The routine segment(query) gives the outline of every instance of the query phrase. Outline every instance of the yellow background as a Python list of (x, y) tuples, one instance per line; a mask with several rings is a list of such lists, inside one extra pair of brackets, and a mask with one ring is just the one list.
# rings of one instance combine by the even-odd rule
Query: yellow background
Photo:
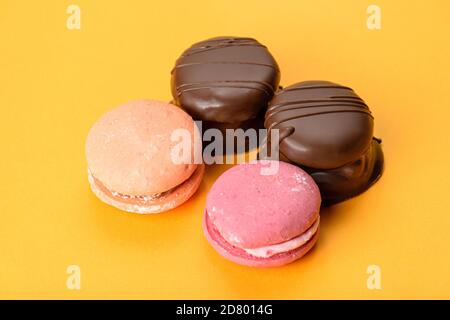
[[(269, 1), (263, 0), (241, 1), (103, 1), (81, 0), (26, 1), (0, 0), (0, 105), (1, 109), (0, 260), (0, 298), (367, 298), (450, 298), (450, 122), (449, 66), (450, 6), (448, 1), (364, 1)], [(319, 243), (311, 253), (296, 263), (276, 269), (253, 269), (239, 266), (222, 259), (209, 245), (202, 235), (201, 220), (207, 191), (226, 166), (210, 167), (199, 191), (190, 201), (172, 212), (153, 216), (142, 216), (123, 213), (101, 202), (89, 191), (83, 145), (89, 129), (99, 116), (116, 105), (139, 98), (170, 99), (170, 71), (178, 55), (193, 42), (217, 35), (253, 36), (267, 45), (278, 61), (282, 72), (281, 85), (311, 79), (325, 79), (351, 86), (368, 102), (376, 118), (375, 134), (383, 139), (386, 167), (383, 178), (365, 194), (322, 212), (322, 231)], [(382, 30), (372, 32), (366, 28), (366, 8), (373, 2), (380, 6), (382, 13)], [(66, 7), (73, 2), (81, 7), (81, 30), (66, 29)], [(382, 273), (382, 290), (368, 290), (366, 268), (372, 264), (380, 265)], [(68, 290), (66, 268), (73, 263), (81, 267), (81, 291)]]

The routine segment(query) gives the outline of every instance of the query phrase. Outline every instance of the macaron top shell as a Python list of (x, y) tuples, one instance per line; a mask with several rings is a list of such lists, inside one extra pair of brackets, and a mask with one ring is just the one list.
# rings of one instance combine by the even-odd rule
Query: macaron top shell
[(171, 153), (174, 146), (180, 141), (172, 141), (171, 134), (176, 129), (185, 129), (191, 136), (192, 145), (191, 154), (193, 154), (194, 146), (194, 130), (198, 130), (190, 116), (178, 107), (167, 103), (150, 100), (142, 100), (128, 103), (112, 110), (103, 115), (94, 125), (89, 132), (86, 144), (86, 155), (89, 169), (94, 177), (102, 182), (104, 186), (110, 190), (128, 195), (145, 195), (167, 191), (173, 188), (189, 178), (196, 168), (196, 164), (178, 164), (173, 161)]
[(301, 169), (293, 165), (283, 162), (278, 162), (279, 170), (275, 175), (261, 175), (261, 169), (268, 166), (271, 161), (258, 161), (233, 167), (218, 178), (212, 187), (207, 197), (206, 210), (208, 218), (224, 239), (234, 246), (242, 248), (255, 248), (284, 242), (301, 234), (309, 228), (318, 218), (321, 200), (319, 190), (313, 179)]

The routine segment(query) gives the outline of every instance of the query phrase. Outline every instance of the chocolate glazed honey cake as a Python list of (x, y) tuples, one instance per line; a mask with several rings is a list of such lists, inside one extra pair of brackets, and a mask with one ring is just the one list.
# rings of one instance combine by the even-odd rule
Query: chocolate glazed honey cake
[(171, 87), (174, 103), (180, 106), (196, 120), (202, 120), (203, 129), (215, 128), (221, 130), (224, 134), (226, 129), (235, 129), (262, 128), (264, 116), (267, 106), (278, 86), (280, 78), (279, 68), (275, 60), (266, 47), (253, 38), (237, 37), (218, 37), (196, 43), (184, 52), (177, 60), (171, 74)]
[(324, 204), (329, 205), (351, 198), (367, 190), (382, 174), (384, 160), (381, 145), (381, 140), (373, 137), (374, 118), (366, 103), (350, 88), (326, 81), (306, 81), (289, 86), (277, 92), (270, 104), (265, 116), (265, 126), (269, 131), (275, 129), (280, 130), (279, 153), (280, 159), (298, 165), (307, 171), (314, 179), (319, 186)]

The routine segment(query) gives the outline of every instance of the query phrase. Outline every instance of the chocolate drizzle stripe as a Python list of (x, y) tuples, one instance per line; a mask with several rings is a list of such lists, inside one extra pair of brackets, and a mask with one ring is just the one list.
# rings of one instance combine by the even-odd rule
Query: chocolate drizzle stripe
[[(178, 96), (187, 91), (199, 89), (224, 87), (231, 88), (240, 88), (247, 89), (249, 88), (257, 90), (263, 91), (270, 96), (274, 93), (274, 89), (269, 83), (257, 81), (241, 81), (225, 80), (223, 81), (208, 81), (193, 83), (179, 85), (176, 89)], [(240, 83), (249, 84), (254, 84), (258, 86), (243, 85), (239, 85)]]
[(270, 96), (272, 94), (263, 88), (254, 87), (250, 86), (239, 86), (227, 85), (221, 84), (223, 85), (215, 85), (205, 86), (201, 86), (185, 89), (182, 90), (177, 92), (177, 95), (180, 96), (184, 93), (189, 91), (193, 91), (197, 90), (215, 88), (226, 88), (245, 89), (252, 89), (261, 91)]
[(231, 39), (229, 40), (221, 41), (215, 44), (201, 43), (188, 49), (188, 50), (205, 49), (216, 47), (225, 46), (230, 46), (242, 44), (259, 44), (258, 42), (253, 39), (246, 40), (240, 39)]
[(263, 81), (247, 80), (219, 80), (217, 81), (205, 81), (189, 83), (182, 84), (176, 87), (177, 90), (181, 89), (185, 87), (190, 87), (194, 86), (211, 84), (224, 83), (229, 83), (236, 84), (243, 83), (248, 84), (246, 83), (253, 84), (257, 84), (267, 88), (273, 91), (274, 89), (271, 84)]
[(361, 107), (357, 105), (347, 104), (338, 104), (334, 103), (332, 104), (318, 104), (306, 106), (297, 106), (281, 109), (283, 110), (273, 110), (267, 113), (266, 116), (266, 121), (270, 121), (270, 118), (278, 114), (283, 112), (287, 112), (295, 110), (309, 109), (314, 108), (323, 108), (338, 107), (342, 107), (336, 110), (337, 111), (342, 110), (345, 108), (356, 108), (355, 111), (358, 111), (366, 113), (371, 116), (371, 114), (370, 110), (362, 108)]
[(339, 98), (348, 99), (352, 99), (362, 101), (364, 102), (364, 100), (359, 97), (353, 96), (330, 96), (330, 98), (335, 99), (341, 99)]
[(221, 45), (214, 46), (208, 47), (204, 47), (189, 49), (183, 54), (182, 53), (181, 58), (187, 57), (196, 54), (213, 50), (226, 48), (231, 47), (250, 46), (257, 47), (266, 48), (265, 46), (255, 42), (256, 43), (229, 43)]
[(202, 41), (197, 43), (192, 46), (194, 46), (206, 43), (216, 42), (220, 42), (237, 41), (252, 41), (256, 42), (257, 41), (253, 38), (247, 37), (223, 37), (221, 38), (214, 38)]
[(374, 117), (369, 113), (365, 111), (361, 110), (335, 110), (331, 111), (327, 111), (312, 113), (301, 115), (299, 115), (281, 120), (282, 121), (272, 123), (267, 130), (271, 130), (276, 126), (280, 124), (288, 121), (297, 119), (302, 118), (320, 115), (326, 114), (339, 113), (362, 113), (372, 118)]
[(231, 41), (227, 41), (212, 45), (201, 45), (196, 47), (192, 47), (187, 50), (187, 52), (193, 52), (206, 49), (224, 48), (236, 46), (247, 45), (256, 46), (260, 46), (264, 47), (255, 41), (235, 41), (229, 40)]
[(197, 62), (185, 63), (177, 65), (176, 65), (174, 69), (176, 69), (185, 67), (198, 65), (213, 64), (228, 64), (253, 65), (257, 66), (268, 67), (277, 70), (278, 73), (280, 71), (279, 70), (276, 66), (268, 64), (252, 62), (248, 62), (230, 61), (207, 61), (205, 62)]
[(303, 100), (289, 101), (281, 103), (275, 104), (269, 107), (267, 111), (268, 113), (277, 109), (282, 108), (286, 106), (305, 104), (324, 103), (347, 103), (352, 105), (359, 106), (365, 109), (368, 109), (368, 107), (362, 100), (360, 101), (351, 100), (343, 99), (312, 99), (310, 100)]
[[(306, 106), (299, 106), (295, 107), (285, 108), (281, 110), (273, 110), (266, 113), (265, 119), (265, 123), (270, 122), (271, 118), (281, 113), (286, 112), (297, 110), (317, 108), (322, 108), (339, 107), (335, 110), (325, 111), (323, 113), (337, 113), (340, 111), (346, 111), (350, 112), (353, 111), (361, 113), (365, 113), (373, 118), (369, 109), (362, 108), (358, 105), (346, 104), (338, 104), (334, 103), (332, 104), (317, 104)], [(310, 114), (301, 114), (296, 117), (301, 118)], [(312, 115), (319, 114), (323, 114), (321, 113), (310, 113)], [(347, 108), (355, 108), (357, 109), (345, 110)], [(290, 117), (289, 120), (293, 120)], [(280, 123), (284, 121), (279, 122)]]
[(350, 87), (341, 86), (335, 85), (337, 86), (328, 85), (330, 86), (322, 85), (316, 85), (318, 86), (313, 85), (307, 86), (306, 85), (301, 87), (296, 87), (286, 88), (281, 91), (277, 93), (277, 95), (288, 91), (294, 91), (310, 89), (343, 89), (348, 90), (353, 92), (353, 89), (349, 88)]

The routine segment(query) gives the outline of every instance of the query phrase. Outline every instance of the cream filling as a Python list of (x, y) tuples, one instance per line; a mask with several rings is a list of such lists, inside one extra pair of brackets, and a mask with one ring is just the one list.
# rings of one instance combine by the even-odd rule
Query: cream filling
[(320, 217), (319, 216), (313, 224), (307, 231), (300, 235), (285, 242), (277, 244), (255, 248), (247, 249), (243, 248), (247, 253), (253, 256), (263, 258), (268, 258), (276, 254), (289, 251), (298, 248), (308, 242), (314, 235), (318, 231)]
[(163, 192), (144, 195), (130, 195), (110, 190), (103, 185), (100, 180), (94, 177), (90, 170), (88, 169), (89, 180), (93, 183), (105, 193), (109, 196), (116, 199), (125, 201), (129, 203), (145, 203), (159, 199), (169, 194), (177, 188), (178, 186)]

